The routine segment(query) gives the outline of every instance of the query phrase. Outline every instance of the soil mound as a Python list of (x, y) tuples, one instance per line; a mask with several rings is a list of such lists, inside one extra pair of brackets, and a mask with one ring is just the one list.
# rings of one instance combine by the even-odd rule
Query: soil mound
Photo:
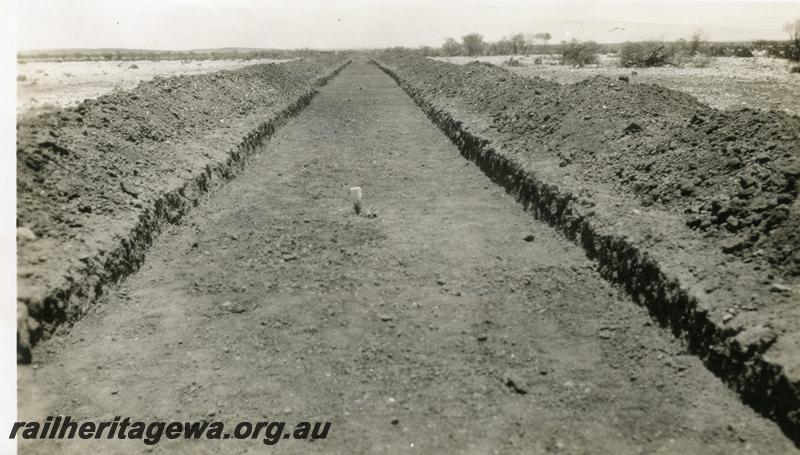
[(529, 155), (542, 154), (556, 158), (561, 166), (572, 166), (587, 179), (609, 182), (621, 191), (635, 196), (642, 204), (682, 214), (688, 226), (701, 231), (725, 253), (747, 262), (763, 260), (776, 273), (785, 277), (800, 276), (800, 208), (796, 202), (800, 177), (800, 118), (783, 113), (746, 110), (727, 113), (710, 108), (688, 95), (655, 85), (634, 84), (599, 76), (566, 86), (538, 79), (528, 79), (485, 64), (454, 65), (423, 58), (387, 55), (382, 59), (403, 70), (405, 78), (411, 80), (426, 96), (455, 98), (491, 120), (491, 127), (505, 134), (513, 148)]
[(296, 97), (323, 70), (332, 63), (316, 59), (277, 64), (268, 64), (202, 75), (155, 79), (142, 83), (132, 91), (111, 93), (94, 100), (87, 100), (77, 106), (22, 121), (17, 127), (18, 199), (17, 225), (27, 227), (39, 236), (74, 236), (75, 229), (98, 223), (98, 218), (124, 209), (146, 183), (180, 166), (192, 157), (168, 153), (169, 146), (215, 129), (224, 128), (229, 123), (270, 106), (276, 106)]
[(53, 325), (83, 310), (69, 303), (74, 292), (83, 306), (101, 291), (100, 286), (134, 270), (161, 219), (175, 220), (197, 200), (195, 195), (186, 194), (188, 182), (193, 182), (195, 193), (203, 193), (214, 170), (231, 173), (231, 164), (240, 162), (239, 155), (253, 149), (261, 139), (269, 135), (273, 120), (309, 100), (315, 84), (330, 76), (347, 61), (344, 57), (333, 54), (276, 64), (261, 64), (230, 71), (149, 80), (131, 90), (114, 92), (69, 108), (21, 120), (17, 128), (18, 318), (22, 358), (29, 358), (28, 341)]

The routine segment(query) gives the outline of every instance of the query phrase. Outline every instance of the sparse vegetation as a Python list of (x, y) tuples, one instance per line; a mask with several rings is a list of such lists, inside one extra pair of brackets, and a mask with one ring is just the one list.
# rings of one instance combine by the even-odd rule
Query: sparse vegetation
[(552, 53), (554, 46), (545, 44), (551, 39), (551, 34), (546, 32), (533, 34), (517, 33), (510, 36), (506, 36), (495, 42), (487, 42), (480, 33), (471, 33), (464, 36), (460, 42), (452, 38), (447, 38), (442, 46), (440, 54), (446, 56), (457, 56), (462, 55), (473, 56), (496, 55), (529, 55), (533, 53)]
[(446, 56), (456, 56), (461, 54), (462, 50), (461, 46), (459, 42), (452, 38), (446, 38), (445, 42), (442, 47), (442, 53)]
[(672, 63), (670, 61), (674, 54), (674, 49), (663, 42), (649, 41), (643, 42), (627, 42), (623, 44), (620, 50), (620, 66), (625, 67), (651, 67), (664, 66)]
[(753, 57), (754, 55), (749, 47), (743, 46), (738, 46), (733, 49), (732, 54), (733, 57), (746, 58)]
[(688, 51), (689, 55), (693, 57), (700, 53), (703, 48), (706, 44), (703, 38), (702, 31), (698, 30), (693, 33), (688, 43)]
[(515, 55), (519, 52), (515, 52), (514, 45), (511, 40), (504, 37), (499, 41), (489, 44), (487, 53), (490, 55)]
[(785, 56), (788, 59), (796, 61), (800, 61), (800, 18), (796, 18), (795, 20), (788, 22), (784, 25), (783, 29), (789, 36), (789, 44), (787, 47), (787, 52)]
[(528, 42), (533, 43), (545, 44), (551, 40), (552, 39), (552, 35), (551, 34), (547, 32), (542, 32), (544, 33), (537, 33), (529, 36)]
[(525, 52), (527, 44), (524, 34), (518, 33), (511, 37), (510, 41), (512, 49), (513, 54), (517, 55)]
[(463, 49), (468, 56), (476, 56), (485, 55), (485, 51), (487, 46), (483, 39), (483, 35), (476, 33), (471, 33), (462, 37), (462, 41)]
[(428, 57), (431, 56), (435, 56), (440, 55), (438, 51), (429, 46), (420, 46), (417, 51), (420, 55)]
[[(681, 39), (671, 43), (657, 41), (627, 42), (621, 45), (619, 56), (619, 66), (624, 67), (638, 67), (642, 68), (651, 67), (672, 66), (681, 67), (685, 66), (698, 68), (710, 65), (713, 61), (712, 56), (719, 55), (722, 51), (716, 53), (714, 48), (727, 49), (727, 46), (719, 45), (709, 45), (702, 37), (702, 32), (696, 30), (688, 40)], [(737, 53), (741, 56), (746, 56), (750, 49), (743, 45), (739, 45)]]
[(570, 65), (582, 67), (586, 65), (598, 63), (598, 54), (600, 50), (600, 46), (595, 42), (591, 41), (581, 42), (574, 40), (573, 41), (565, 45), (563, 49), (561, 63), (565, 65)]
[[(599, 63), (598, 54), (617, 56), (621, 67), (652, 67), (667, 66), (700, 68), (709, 66), (714, 61), (714, 57), (728, 57), (749, 58), (757, 55), (791, 59), (800, 58), (800, 32), (796, 32), (795, 28), (800, 29), (800, 18), (784, 27), (790, 35), (790, 41), (773, 41), (759, 40), (751, 42), (708, 42), (702, 30), (695, 31), (688, 38), (670, 42), (657, 41), (627, 42), (620, 44), (599, 44), (595, 42), (574, 40), (569, 42), (549, 43), (552, 38), (551, 33), (518, 33), (505, 36), (494, 42), (486, 41), (481, 33), (466, 34), (460, 41), (448, 37), (440, 48), (422, 47), (418, 49), (404, 49), (404, 51), (426, 56), (503, 56), (524, 55), (528, 56), (560, 54), (562, 65), (584, 66)], [(509, 59), (503, 62), (508, 66), (524, 65), (522, 61)], [(540, 57), (534, 57), (533, 64), (543, 63)]]

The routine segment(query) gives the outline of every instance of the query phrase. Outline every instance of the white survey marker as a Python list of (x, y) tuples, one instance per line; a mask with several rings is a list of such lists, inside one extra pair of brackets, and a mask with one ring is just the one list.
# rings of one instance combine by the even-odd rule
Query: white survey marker
[(350, 187), (350, 193), (351, 199), (353, 203), (355, 212), (356, 214), (360, 214), (361, 210), (362, 191), (361, 187)]

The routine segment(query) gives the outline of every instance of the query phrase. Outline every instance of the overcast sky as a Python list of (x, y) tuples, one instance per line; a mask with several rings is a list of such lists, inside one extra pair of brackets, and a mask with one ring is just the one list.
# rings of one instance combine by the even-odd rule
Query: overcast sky
[(602, 1), (436, 0), (142, 0), (20, 0), (18, 4), (18, 49), (85, 48), (196, 49), (221, 47), (310, 48), (358, 48), (399, 46), (440, 45), (446, 36), (458, 37), (475, 30), (491, 41), (516, 32), (551, 32), (554, 42), (573, 38), (610, 42), (649, 39), (671, 40), (689, 36), (695, 29), (701, 29), (709, 40), (785, 39), (781, 27), (787, 21), (800, 15), (800, 0), (774, 2), (758, 1)]

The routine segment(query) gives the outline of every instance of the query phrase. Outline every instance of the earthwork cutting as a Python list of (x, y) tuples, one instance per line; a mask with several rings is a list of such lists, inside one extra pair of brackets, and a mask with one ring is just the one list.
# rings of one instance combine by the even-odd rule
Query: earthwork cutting
[[(368, 52), (305, 52), (272, 62), (213, 72), (153, 78), (82, 102), (21, 117), (17, 129), (17, 304), (18, 421), (65, 415), (88, 422), (132, 415), (143, 421), (330, 421), (330, 434), (317, 440), (276, 435), (281, 453), (796, 453), (800, 437), (800, 116), (774, 109), (715, 109), (686, 93), (625, 77), (594, 76), (563, 84), (484, 62), (457, 64), (396, 50)], [(222, 453), (264, 453), (264, 443), (234, 438), (200, 441), (169, 437), (155, 444), (113, 439), (19, 439), (23, 453)]]

